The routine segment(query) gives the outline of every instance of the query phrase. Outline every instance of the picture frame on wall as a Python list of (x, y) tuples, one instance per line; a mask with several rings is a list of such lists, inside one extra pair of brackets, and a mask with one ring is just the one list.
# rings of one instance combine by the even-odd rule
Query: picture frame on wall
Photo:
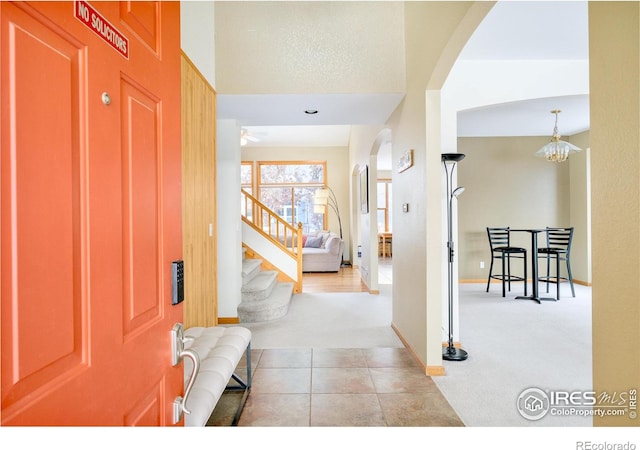
[(360, 199), (361, 213), (366, 214), (369, 212), (369, 204), (368, 181), (368, 167), (366, 164), (360, 172)]
[(397, 170), (400, 174), (401, 173), (412, 167), (414, 162), (414, 158), (413, 155), (414, 151), (413, 149), (409, 149), (400, 157)]

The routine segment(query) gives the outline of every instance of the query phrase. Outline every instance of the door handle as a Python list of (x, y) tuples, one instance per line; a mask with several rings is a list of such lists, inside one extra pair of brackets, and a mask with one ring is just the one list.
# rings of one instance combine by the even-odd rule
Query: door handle
[(184, 393), (184, 397), (178, 396), (174, 401), (174, 424), (179, 422), (182, 418), (183, 414), (191, 414), (191, 411), (187, 409), (186, 404), (200, 367), (200, 363), (198, 355), (193, 350), (186, 349), (181, 352), (181, 357), (187, 357), (191, 359), (194, 366)]
[(193, 361), (193, 369), (184, 392), (184, 397), (180, 396), (176, 397), (173, 403), (173, 423), (176, 424), (181, 420), (184, 414), (191, 414), (191, 411), (187, 409), (186, 405), (188, 398), (200, 369), (200, 362), (198, 354), (192, 350), (184, 348), (184, 343), (192, 339), (184, 337), (184, 326), (180, 323), (176, 323), (172, 330), (172, 365), (175, 366), (181, 363), (185, 356)]

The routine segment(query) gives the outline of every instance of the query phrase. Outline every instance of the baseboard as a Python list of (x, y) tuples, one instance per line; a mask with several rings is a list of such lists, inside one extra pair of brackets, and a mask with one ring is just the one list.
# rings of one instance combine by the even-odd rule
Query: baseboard
[(239, 324), (239, 318), (235, 317), (222, 317), (218, 318), (218, 324), (228, 325), (233, 324)]
[(373, 290), (369, 290), (369, 293), (375, 295), (379, 295), (380, 293), (380, 291), (375, 289)]
[(445, 374), (445, 370), (444, 366), (427, 366), (426, 369), (426, 375), (431, 376), (444, 376)]
[[(394, 331), (404, 346), (409, 352), (413, 358), (422, 368), (424, 372), (428, 375), (427, 371), (427, 367), (414, 350), (413, 348), (403, 336), (397, 327), (392, 322), (391, 326)], [(432, 366), (435, 367), (437, 366)]]
[[(454, 349), (455, 348), (462, 348), (462, 346), (460, 342), (453, 342)], [(442, 345), (443, 348), (448, 347), (448, 342), (444, 342), (443, 340)]]

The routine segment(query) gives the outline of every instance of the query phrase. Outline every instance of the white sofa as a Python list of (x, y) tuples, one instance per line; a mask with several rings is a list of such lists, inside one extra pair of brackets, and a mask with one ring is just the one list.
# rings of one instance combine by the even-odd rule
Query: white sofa
[(344, 242), (336, 233), (332, 232), (323, 231), (315, 234), (306, 236), (302, 250), (303, 256), (302, 268), (303, 272), (336, 272), (340, 269), (344, 247)]

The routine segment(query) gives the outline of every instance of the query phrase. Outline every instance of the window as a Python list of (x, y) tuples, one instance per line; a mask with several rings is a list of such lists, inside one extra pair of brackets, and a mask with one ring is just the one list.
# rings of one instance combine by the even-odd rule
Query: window
[(246, 191), (251, 193), (253, 189), (253, 164), (249, 162), (241, 162), (241, 187)]
[[(241, 162), (241, 188), (251, 194), (253, 194), (253, 163), (249, 162)], [(248, 217), (250, 220), (252, 215), (251, 211), (246, 211), (246, 204), (243, 200), (241, 203), (241, 214)]]
[[(314, 198), (316, 190), (325, 187), (326, 162), (304, 161), (300, 162), (257, 162), (257, 187), (259, 200), (295, 227), (300, 222), (303, 226), (303, 232), (307, 233), (326, 229), (325, 222), (326, 214), (319, 214), (314, 212)], [(242, 184), (246, 191), (245, 180), (252, 179), (248, 172), (252, 169), (247, 168), (242, 175)]]
[(391, 232), (392, 216), (391, 200), (392, 196), (392, 185), (391, 180), (381, 180), (383, 179), (377, 181), (377, 227), (379, 232)]

